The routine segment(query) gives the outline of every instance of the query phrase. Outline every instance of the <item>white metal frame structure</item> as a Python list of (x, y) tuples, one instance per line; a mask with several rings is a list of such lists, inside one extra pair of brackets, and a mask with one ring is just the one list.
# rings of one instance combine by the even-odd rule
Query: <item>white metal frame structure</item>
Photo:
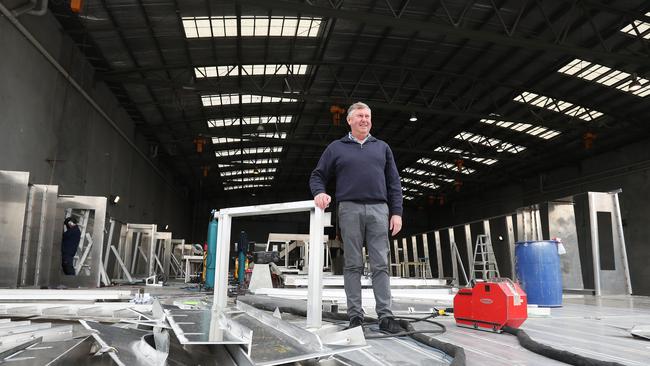
[(172, 244), (172, 232), (156, 232), (155, 237), (155, 248), (153, 256), (156, 262), (156, 266), (154, 266), (154, 273), (157, 272), (155, 267), (159, 268), (164, 275), (165, 279), (169, 278), (170, 273), (170, 269)]
[[(273, 243), (283, 243), (283, 248), (279, 252), (280, 258), (284, 258), (285, 265), (286, 269), (290, 267), (289, 259), (289, 255), (292, 250), (301, 246), (301, 254), (304, 264), (303, 270), (308, 267), (308, 255), (309, 249), (305, 243), (308, 243), (309, 239), (309, 235), (304, 234), (282, 233), (269, 233), (267, 241), (267, 251), (271, 251), (273, 247)], [(294, 242), (293, 247), (290, 247), (290, 242)]]
[[(182, 264), (183, 253), (185, 244), (185, 239), (171, 239), (171, 246), (170, 263), (171, 269), (175, 271), (176, 278), (184, 278), (185, 274), (184, 273), (184, 268)], [(180, 253), (178, 257), (174, 254), (176, 245), (180, 245)]]
[[(308, 275), (309, 279), (307, 309), (307, 328), (320, 328), (322, 324), (322, 295), (321, 291), (322, 283), (323, 251), (323, 225), (324, 211), (316, 207), (313, 200), (273, 204), (228, 208), (221, 209), (217, 212), (218, 220), (217, 248), (216, 257), (217, 269), (215, 273), (214, 299), (212, 311), (212, 319), (218, 319), (226, 310), (228, 278), (228, 261), (230, 249), (231, 226), (232, 218), (237, 217), (290, 213), (308, 211), (310, 215), (309, 240), (311, 247), (309, 251), (309, 270)], [(217, 332), (218, 322), (212, 322), (213, 331)]]
[[(61, 224), (55, 226), (54, 238), (59, 238), (62, 236), (64, 216), (69, 210), (94, 211), (92, 230), (84, 225), (82, 234), (90, 234), (91, 239), (95, 243), (103, 243), (107, 202), (107, 197), (60, 195), (57, 199), (57, 214), (55, 222)], [(85, 258), (80, 258), (81, 265), (86, 266), (88, 275), (65, 276), (61, 270), (61, 257), (60, 250), (52, 250), (52, 262), (50, 270), (50, 285), (57, 284), (62, 284), (69, 287), (100, 287), (100, 277), (103, 264), (102, 245), (91, 245), (85, 248), (84, 253), (76, 253), (83, 257), (85, 252)], [(83, 235), (81, 239), (86, 240), (87, 236)]]

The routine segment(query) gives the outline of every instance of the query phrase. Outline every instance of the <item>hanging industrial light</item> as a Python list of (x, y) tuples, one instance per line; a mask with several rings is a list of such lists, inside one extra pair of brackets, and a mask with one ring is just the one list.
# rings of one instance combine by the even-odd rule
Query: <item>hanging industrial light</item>
[(631, 76), (631, 81), (628, 85), (628, 91), (630, 92), (634, 92), (639, 90), (642, 86), (638, 79), (637, 75), (634, 72)]
[(409, 120), (411, 122), (416, 122), (418, 119), (415, 113), (413, 112), (412, 112), (410, 117)]

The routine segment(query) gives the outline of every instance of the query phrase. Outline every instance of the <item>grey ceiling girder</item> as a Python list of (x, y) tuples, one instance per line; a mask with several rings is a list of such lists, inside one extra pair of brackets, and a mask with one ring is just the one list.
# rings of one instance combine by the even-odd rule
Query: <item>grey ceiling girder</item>
[(565, 55), (572, 55), (591, 60), (600, 59), (609, 59), (614, 61), (643, 66), (650, 67), (650, 58), (599, 51), (580, 47), (550, 43), (540, 39), (530, 39), (508, 36), (490, 32), (474, 30), (442, 24), (430, 23), (412, 19), (398, 18), (372, 13), (366, 13), (347, 9), (339, 10), (312, 5), (281, 0), (238, 0), (242, 3), (272, 9), (279, 9), (306, 14), (316, 15), (324, 17), (344, 19), (373, 25), (389, 27), (402, 30), (431, 32), (438, 33), (453, 37), (481, 41), (515, 47), (554, 52)]

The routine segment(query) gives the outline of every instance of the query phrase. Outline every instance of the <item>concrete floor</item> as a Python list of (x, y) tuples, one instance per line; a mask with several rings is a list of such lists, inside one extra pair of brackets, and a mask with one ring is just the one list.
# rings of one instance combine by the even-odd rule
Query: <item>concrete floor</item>
[[(632, 337), (628, 330), (636, 325), (650, 325), (650, 297), (630, 296), (604, 296), (599, 298), (580, 295), (565, 295), (562, 308), (552, 308), (550, 317), (529, 317), (522, 327), (533, 340), (558, 348), (599, 360), (616, 362), (626, 365), (650, 365), (650, 341)], [(521, 347), (515, 336), (457, 327), (452, 316), (435, 318), (435, 320), (446, 326), (446, 333), (434, 336), (439, 340), (457, 345), (464, 348), (468, 365), (560, 365), (564, 364), (533, 353)], [(434, 365), (448, 365), (452, 360), (440, 351), (420, 344), (408, 338), (389, 338), (385, 339), (368, 339), (368, 348), (337, 355), (326, 365), (357, 364), (366, 366), (393, 365), (409, 366)], [(197, 285), (172, 282), (170, 286), (160, 287), (144, 287), (146, 292), (160, 299), (162, 303), (171, 304), (175, 301), (190, 301), (210, 308), (213, 293), (209, 291), (198, 291)], [(101, 290), (131, 290), (135, 292), (144, 286), (120, 286), (105, 288)], [(305, 318), (285, 315), (282, 319), (304, 326)], [(424, 314), (409, 314), (402, 305), (395, 308), (397, 315), (419, 316)], [(437, 329), (432, 324), (416, 323), (415, 328), (420, 330)], [(378, 334), (376, 325), (370, 324), (366, 327), (366, 335)], [(343, 328), (347, 323), (340, 322), (327, 325)], [(317, 363), (302, 363), (306, 365), (320, 365)], [(289, 300), (297, 304), (301, 300)]]

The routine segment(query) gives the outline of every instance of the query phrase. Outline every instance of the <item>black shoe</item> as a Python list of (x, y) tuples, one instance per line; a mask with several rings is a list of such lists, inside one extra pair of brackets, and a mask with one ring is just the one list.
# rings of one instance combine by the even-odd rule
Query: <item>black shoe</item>
[(380, 320), (379, 325), (380, 330), (393, 334), (404, 332), (407, 330), (403, 328), (398, 321), (391, 317), (387, 317)]
[(352, 317), (349, 322), (349, 326), (345, 329), (349, 329), (360, 326), (363, 326), (363, 318), (359, 317)]

